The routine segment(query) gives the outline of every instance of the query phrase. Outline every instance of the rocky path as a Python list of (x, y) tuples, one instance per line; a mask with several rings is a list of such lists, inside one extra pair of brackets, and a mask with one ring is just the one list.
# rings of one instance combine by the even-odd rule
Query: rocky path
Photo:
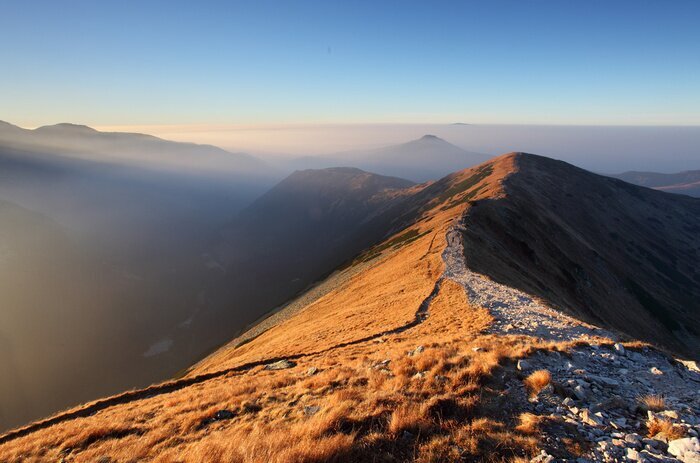
[[(567, 439), (581, 442), (585, 450), (577, 462), (600, 461), (667, 462), (676, 461), (700, 463), (700, 375), (692, 362), (682, 363), (658, 351), (648, 348), (633, 352), (619, 344), (597, 345), (601, 339), (616, 340), (613, 333), (581, 322), (558, 312), (520, 291), (497, 283), (467, 269), (460, 230), (457, 226), (447, 234), (448, 247), (443, 255), (446, 266), (445, 276), (462, 285), (472, 303), (488, 309), (495, 319), (492, 329), (494, 333), (525, 335), (552, 341), (583, 341), (588, 344), (573, 348), (569, 356), (554, 352), (540, 352), (517, 363), (522, 378), (535, 370), (546, 369), (552, 374), (552, 384), (536, 397), (528, 397), (521, 379), (514, 377), (508, 384), (509, 401), (514, 410), (526, 411), (549, 418), (560, 425), (555, 432), (543, 434), (544, 450), (533, 462), (567, 461), (558, 457)], [(642, 398), (653, 397), (662, 398), (651, 410)], [(649, 428), (655, 424), (669, 424), (659, 432)]]
[(599, 338), (615, 339), (614, 335), (606, 330), (587, 324), (554, 310), (521, 291), (495, 282), (482, 275), (470, 271), (467, 267), (459, 228), (452, 228), (447, 235), (448, 246), (443, 256), (446, 266), (445, 276), (455, 281), (465, 288), (471, 303), (488, 309), (496, 319), (491, 332), (506, 334), (516, 334), (527, 335), (553, 341), (591, 340)]

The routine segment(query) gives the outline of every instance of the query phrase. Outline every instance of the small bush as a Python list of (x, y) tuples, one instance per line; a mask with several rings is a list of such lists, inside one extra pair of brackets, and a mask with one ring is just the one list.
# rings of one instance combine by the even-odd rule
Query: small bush
[(542, 369), (543, 370), (538, 370), (530, 374), (524, 381), (524, 383), (531, 396), (537, 396), (545, 387), (551, 383), (551, 375), (548, 370)]
[(685, 433), (682, 427), (675, 425), (669, 421), (661, 419), (653, 419), (647, 422), (647, 435), (651, 438), (659, 434), (663, 434), (669, 441), (685, 437)]
[(665, 400), (662, 396), (658, 395), (648, 395), (638, 398), (639, 401), (645, 409), (656, 412), (661, 411), (666, 409), (666, 404)]

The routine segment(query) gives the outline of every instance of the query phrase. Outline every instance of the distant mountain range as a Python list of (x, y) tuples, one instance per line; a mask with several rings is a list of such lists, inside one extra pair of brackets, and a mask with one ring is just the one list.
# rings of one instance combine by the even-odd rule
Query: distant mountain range
[(262, 161), (250, 155), (242, 153), (231, 153), (215, 146), (176, 142), (165, 140), (149, 135), (135, 133), (101, 132), (87, 126), (65, 123), (40, 127), (34, 130), (24, 129), (0, 120), (0, 150), (14, 150), (26, 153), (45, 154), (79, 160), (158, 169), (197, 172), (220, 175), (252, 175), (270, 177), (270, 168)]
[(287, 166), (296, 169), (348, 166), (355, 167), (379, 174), (404, 178), (418, 182), (438, 179), (452, 172), (472, 166), (488, 160), (491, 156), (484, 154), (466, 151), (434, 135), (425, 135), (419, 139), (400, 144), (375, 149), (350, 151), (319, 156), (297, 158), (287, 162)]
[(631, 171), (611, 176), (631, 183), (672, 193), (683, 194), (691, 196), (700, 197), (700, 170), (693, 170), (670, 174), (650, 172), (641, 172)]

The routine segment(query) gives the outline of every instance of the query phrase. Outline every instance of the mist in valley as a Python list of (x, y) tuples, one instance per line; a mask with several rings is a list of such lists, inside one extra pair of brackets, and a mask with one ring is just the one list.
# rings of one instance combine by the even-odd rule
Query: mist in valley
[[(225, 317), (207, 317), (217, 323), (226, 322), (233, 334), (249, 321), (242, 306), (211, 297), (224, 271), (214, 255), (222, 230), (234, 220), (238, 212), (278, 180), (275, 176), (261, 170), (255, 173), (208, 169), (158, 168), (96, 154), (73, 156), (38, 145), (0, 143), (0, 357), (5, 372), (0, 377), (0, 429), (10, 428), (72, 405), (125, 389), (146, 385), (172, 376), (227, 339), (208, 334), (210, 326), (197, 315), (205, 312), (226, 313)], [(213, 307), (212, 298), (222, 305)], [(81, 136), (73, 134), (75, 144)]]

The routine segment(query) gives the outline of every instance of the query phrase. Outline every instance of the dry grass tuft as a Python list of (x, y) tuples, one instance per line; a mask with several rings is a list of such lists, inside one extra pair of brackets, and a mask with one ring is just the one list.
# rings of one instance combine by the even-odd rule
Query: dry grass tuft
[(545, 422), (549, 420), (549, 418), (544, 416), (532, 414), (533, 413), (522, 413), (519, 417), (519, 424), (515, 428), (515, 430), (524, 434), (532, 435), (537, 434), (540, 430), (540, 425)]
[(544, 369), (535, 371), (528, 376), (524, 381), (525, 386), (532, 397), (536, 396), (547, 386), (551, 383), (551, 373), (547, 370)]
[(420, 407), (413, 404), (399, 406), (392, 414), (389, 422), (388, 431), (395, 436), (400, 436), (405, 430), (415, 435), (419, 435), (424, 434), (430, 430), (432, 423), (426, 417)]
[(661, 411), (666, 409), (666, 401), (662, 396), (658, 395), (646, 395), (638, 398), (639, 401), (645, 409), (656, 412)]
[(667, 420), (659, 419), (652, 419), (647, 422), (647, 434), (651, 439), (661, 433), (669, 441), (685, 437), (685, 432), (683, 428)]

